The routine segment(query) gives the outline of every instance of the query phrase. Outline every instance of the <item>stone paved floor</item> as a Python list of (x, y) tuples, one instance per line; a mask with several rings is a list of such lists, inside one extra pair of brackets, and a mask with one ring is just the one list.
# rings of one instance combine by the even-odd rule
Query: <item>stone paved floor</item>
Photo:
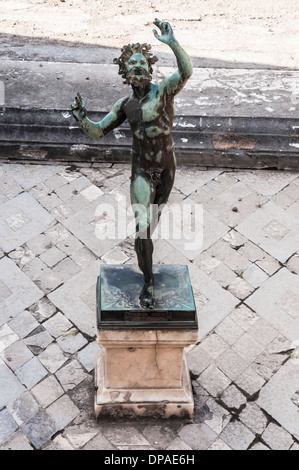
[[(179, 168), (170, 202), (188, 205), (203, 204), (203, 249), (188, 250), (181, 239), (155, 239), (154, 263), (188, 264), (199, 316), (200, 342), (187, 350), (195, 398), (195, 414), (193, 423), (174, 421), (95, 421), (93, 417), (93, 372), (97, 347), (95, 340), (95, 285), (101, 263), (136, 263), (131, 226), (125, 234), (118, 232), (119, 239), (99, 240), (96, 235), (105, 227), (115, 228), (115, 214), (128, 214), (130, 168), (126, 165), (88, 165), (80, 167), (0, 164), (0, 449), (125, 449), (172, 449), (176, 450), (227, 449), (286, 449), (299, 450), (299, 174), (279, 171), (234, 171)], [(108, 211), (99, 211), (105, 203)]]

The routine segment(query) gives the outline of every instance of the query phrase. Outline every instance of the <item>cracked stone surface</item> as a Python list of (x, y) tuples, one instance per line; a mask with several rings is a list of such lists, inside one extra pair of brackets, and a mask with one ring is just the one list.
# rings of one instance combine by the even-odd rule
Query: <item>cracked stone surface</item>
[[(299, 267), (298, 211), (295, 191), (299, 183), (299, 175), (293, 172), (194, 169), (179, 167), (171, 199), (172, 204), (203, 204), (203, 245), (192, 251), (186, 249), (182, 240), (158, 237), (154, 242), (154, 263), (188, 265), (199, 319), (200, 342), (186, 350), (193, 386), (195, 409), (193, 422), (156, 420), (96, 421), (93, 416), (95, 356), (99, 347), (96, 342), (96, 281), (101, 264), (136, 263), (132, 226), (125, 234), (115, 226), (114, 216), (121, 214), (129, 219), (129, 165), (87, 164), (77, 168), (60, 165), (14, 164), (0, 164), (0, 179), (7, 184), (0, 185), (0, 449), (49, 450), (192, 450), (299, 449), (299, 362), (295, 349), (299, 336)], [(98, 240), (101, 229), (116, 229), (117, 238)], [(104, 217), (98, 208), (108, 204), (114, 209)]]

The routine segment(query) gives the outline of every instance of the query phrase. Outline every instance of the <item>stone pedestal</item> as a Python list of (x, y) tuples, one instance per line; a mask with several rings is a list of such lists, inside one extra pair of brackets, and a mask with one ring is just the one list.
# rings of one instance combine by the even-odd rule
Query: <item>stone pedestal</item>
[[(157, 267), (157, 274), (166, 275), (166, 280), (160, 284), (162, 290), (158, 288), (157, 299), (158, 307), (153, 310), (139, 309), (138, 296), (142, 286), (142, 276), (134, 266), (109, 266), (104, 267), (99, 279), (98, 290), (98, 325), (97, 340), (100, 346), (97, 358), (95, 384), (96, 384), (95, 411), (96, 417), (103, 416), (128, 417), (140, 416), (166, 418), (173, 416), (192, 419), (194, 405), (190, 378), (184, 348), (197, 343), (198, 339), (197, 320), (192, 291), (189, 284), (189, 275), (184, 266), (174, 267)], [(175, 277), (179, 282), (171, 293), (171, 302), (169, 298), (169, 283), (173, 283)], [(163, 303), (163, 291), (168, 300)], [(131, 289), (131, 281), (135, 283), (134, 290)], [(130, 296), (130, 292), (134, 292), (134, 296)]]

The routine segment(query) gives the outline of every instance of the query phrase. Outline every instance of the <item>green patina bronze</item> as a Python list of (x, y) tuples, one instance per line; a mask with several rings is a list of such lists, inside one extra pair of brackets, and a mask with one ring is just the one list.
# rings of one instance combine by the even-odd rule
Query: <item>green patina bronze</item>
[(187, 265), (154, 265), (153, 270), (155, 278), (155, 308), (150, 310), (140, 309), (139, 299), (138, 295), (143, 283), (143, 277), (136, 265), (102, 265), (97, 288), (97, 320), (98, 328), (114, 328), (127, 329), (148, 328), (152, 329), (173, 328), (198, 328), (195, 304)]
[[(171, 76), (164, 79), (158, 85), (151, 83), (152, 66), (158, 59), (150, 53), (150, 44), (130, 44), (123, 47), (119, 58), (113, 61), (119, 66), (119, 73), (132, 88), (133, 94), (122, 98), (116, 102), (109, 113), (99, 122), (94, 122), (88, 119), (84, 101), (79, 93), (71, 107), (73, 114), (83, 130), (92, 138), (101, 138), (120, 125), (127, 119), (131, 128), (133, 137), (132, 148), (132, 174), (130, 191), (131, 201), (136, 216), (136, 229), (135, 248), (138, 260), (138, 264), (144, 276), (144, 285), (139, 297), (141, 307), (154, 309), (154, 279), (152, 258), (153, 252), (153, 245), (151, 236), (157, 225), (161, 212), (157, 209), (156, 213), (152, 209), (166, 204), (174, 182), (176, 165), (174, 149), (174, 143), (171, 132), (173, 124), (174, 112), (174, 98), (182, 89), (192, 74), (192, 65), (189, 57), (175, 38), (170, 24), (156, 19), (154, 23), (160, 30), (160, 35), (154, 30), (155, 37), (160, 41), (168, 45), (174, 53), (177, 60), (178, 69)], [(139, 207), (144, 207), (142, 211), (135, 209)]]

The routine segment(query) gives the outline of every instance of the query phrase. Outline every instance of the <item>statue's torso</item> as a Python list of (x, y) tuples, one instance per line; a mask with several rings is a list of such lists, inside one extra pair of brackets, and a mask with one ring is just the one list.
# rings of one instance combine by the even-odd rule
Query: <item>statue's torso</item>
[(168, 96), (166, 92), (162, 92), (158, 85), (151, 85), (151, 90), (144, 98), (139, 99), (133, 95), (126, 101), (123, 108), (132, 131), (133, 137), (133, 143), (132, 147), (133, 153), (133, 157), (140, 165), (149, 167), (156, 166), (165, 166), (170, 160), (174, 158), (174, 153), (173, 151), (174, 145), (171, 133), (173, 123), (174, 111), (173, 98)]

